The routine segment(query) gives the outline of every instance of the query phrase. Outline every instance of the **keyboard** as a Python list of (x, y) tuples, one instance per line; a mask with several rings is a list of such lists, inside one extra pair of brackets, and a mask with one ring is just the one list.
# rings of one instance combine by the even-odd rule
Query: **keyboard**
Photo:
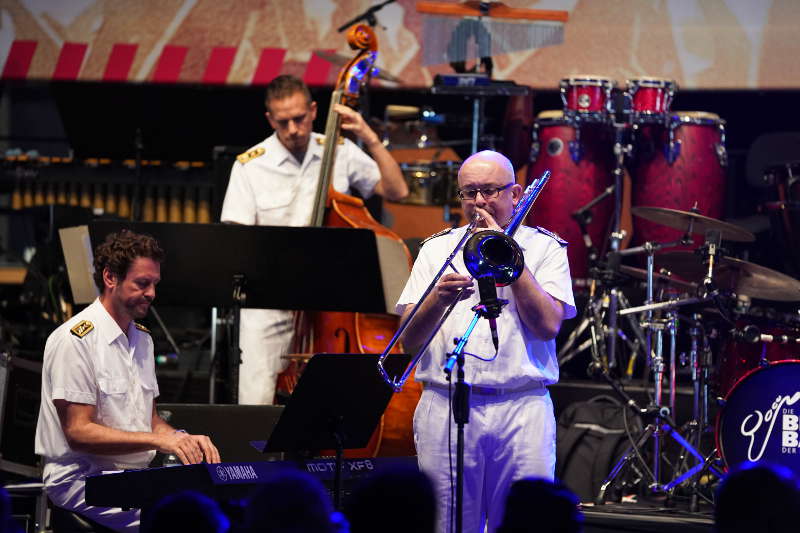
[[(218, 501), (245, 498), (258, 486), (280, 469), (292, 468), (304, 470), (318, 479), (331, 490), (333, 486), (336, 464), (333, 458), (298, 461), (227, 462), (218, 464), (200, 464), (141, 469), (90, 476), (86, 478), (86, 504), (103, 507), (116, 507), (125, 509), (150, 507), (165, 496), (187, 490), (202, 492)], [(359, 459), (343, 459), (342, 481), (344, 489), (380, 469), (394, 466), (417, 467), (416, 457), (380, 457)]]

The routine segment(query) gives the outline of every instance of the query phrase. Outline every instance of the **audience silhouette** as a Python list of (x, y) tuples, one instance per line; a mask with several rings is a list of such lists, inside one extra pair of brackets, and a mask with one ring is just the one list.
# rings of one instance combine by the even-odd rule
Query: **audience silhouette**
[(205, 495), (191, 491), (187, 491), (165, 497), (155, 505), (150, 513), (145, 516), (141, 528), (141, 533), (173, 533), (179, 531), (184, 531), (196, 533), (226, 533), (230, 527), (230, 522), (215, 501)]
[(434, 490), (429, 478), (423, 473), (412, 467), (394, 467), (378, 472), (365, 480), (355, 488), (345, 505), (344, 513), (350, 524), (350, 533), (371, 533), (377, 531), (384, 533), (434, 533), (436, 521), (436, 510)]
[(800, 490), (797, 477), (786, 467), (767, 463), (746, 463), (731, 470), (717, 489), (715, 505), (715, 528), (717, 533), (781, 533), (796, 532), (800, 527)]
[(560, 482), (534, 478), (526, 478), (514, 482), (509, 491), (502, 523), (495, 533), (580, 533), (583, 528), (583, 516), (579, 508), (579, 498)]

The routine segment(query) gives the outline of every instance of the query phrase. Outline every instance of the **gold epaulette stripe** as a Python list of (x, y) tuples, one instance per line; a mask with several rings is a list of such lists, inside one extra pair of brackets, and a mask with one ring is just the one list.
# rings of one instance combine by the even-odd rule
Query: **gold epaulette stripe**
[(89, 320), (84, 320), (79, 323), (70, 329), (70, 332), (74, 335), (79, 338), (85, 337), (88, 333), (94, 329), (93, 325)]
[(245, 164), (254, 159), (264, 154), (266, 149), (263, 147), (259, 147), (254, 149), (238, 155), (237, 159), (241, 164)]
[(424, 239), (420, 242), (420, 247), (430, 240), (440, 236), (445, 235), (451, 232), (453, 228), (447, 228), (430, 236)]

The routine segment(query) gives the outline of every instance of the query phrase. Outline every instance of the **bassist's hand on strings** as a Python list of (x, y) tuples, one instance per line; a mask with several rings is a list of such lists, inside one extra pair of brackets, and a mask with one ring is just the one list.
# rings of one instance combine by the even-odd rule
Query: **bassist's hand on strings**
[(359, 138), (366, 146), (369, 150), (376, 143), (382, 142), (378, 136), (366, 122), (360, 113), (347, 106), (340, 104), (334, 104), (334, 110), (341, 116), (341, 129), (347, 131), (351, 132)]

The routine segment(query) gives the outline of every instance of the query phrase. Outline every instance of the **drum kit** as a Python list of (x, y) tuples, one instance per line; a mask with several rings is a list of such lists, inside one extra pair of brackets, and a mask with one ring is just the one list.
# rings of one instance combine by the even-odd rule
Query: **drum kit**
[[(646, 428), (611, 472), (597, 497), (599, 503), (627, 465), (647, 479), (649, 490), (671, 496), (679, 489), (689, 490), (692, 510), (697, 510), (700, 481), (742, 462), (767, 459), (800, 472), (800, 403), (800, 356), (800, 281), (785, 274), (732, 256), (730, 242), (741, 249), (756, 238), (749, 230), (721, 220), (725, 186), (725, 122), (713, 113), (670, 111), (677, 86), (671, 79), (643, 78), (628, 80), (624, 91), (618, 91), (614, 80), (593, 76), (577, 76), (563, 79), (560, 86), (564, 110), (542, 111), (535, 120), (530, 177), (549, 167), (554, 174), (549, 190), (540, 198), (528, 223), (559, 231), (570, 243), (569, 260), (576, 286), (588, 286), (588, 300), (582, 319), (558, 351), (561, 365), (591, 347), (590, 370), (606, 379), (636, 414), (645, 418)], [(692, 413), (681, 427), (675, 424), (677, 373), (685, 365), (692, 382)], [(623, 383), (632, 378), (637, 365), (646, 367), (644, 378), (653, 386), (648, 406), (640, 406), (626, 393)], [(636, 223), (630, 247), (621, 245), (629, 230), (623, 227), (623, 178), (630, 176), (631, 186), (626, 188)], [(631, 280), (645, 280), (645, 304), (633, 308), (621, 288)], [(666, 456), (668, 436), (678, 444), (678, 461)], [(713, 432), (716, 449), (700, 451), (708, 443), (702, 437)], [(678, 355), (679, 336), (690, 341), (685, 353)], [(623, 259), (637, 255), (638, 265), (621, 264)], [(587, 329), (591, 335), (582, 345), (577, 342)], [(671, 480), (665, 481), (664, 464), (670, 467)], [(711, 426), (712, 411), (717, 411), (716, 426)], [(652, 454), (642, 451), (652, 441)], [(595, 245), (605, 242), (604, 254)], [(613, 195), (615, 202), (602, 201)]]

